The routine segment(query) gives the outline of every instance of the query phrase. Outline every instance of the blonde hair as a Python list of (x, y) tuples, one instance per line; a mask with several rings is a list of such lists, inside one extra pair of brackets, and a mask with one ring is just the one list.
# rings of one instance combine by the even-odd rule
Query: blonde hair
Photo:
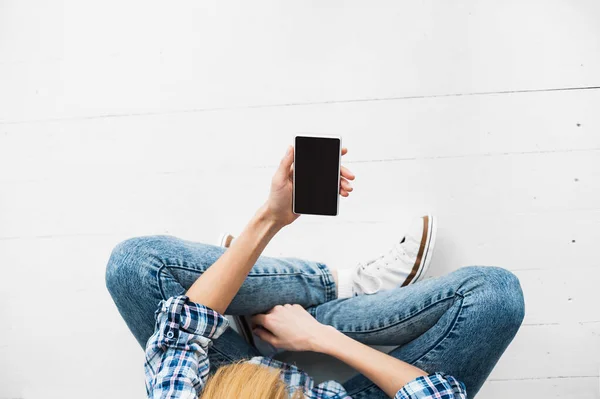
[(304, 398), (300, 390), (299, 390), (290, 395), (287, 385), (281, 380), (279, 371), (275, 369), (260, 365), (247, 363), (236, 363), (219, 368), (215, 374), (209, 379), (200, 396), (201, 399), (296, 399)]

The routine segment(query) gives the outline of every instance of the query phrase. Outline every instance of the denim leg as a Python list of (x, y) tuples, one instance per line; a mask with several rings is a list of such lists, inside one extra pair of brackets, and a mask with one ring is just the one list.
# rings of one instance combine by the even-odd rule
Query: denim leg
[[(142, 348), (154, 330), (154, 315), (159, 302), (171, 296), (183, 294), (207, 268), (211, 266), (225, 251), (221, 247), (191, 242), (167, 236), (151, 236), (130, 239), (123, 242), (114, 249), (107, 266), (106, 277), (107, 287), (121, 315)], [(243, 285), (227, 310), (227, 314), (244, 315), (264, 312), (279, 304), (286, 303), (296, 303), (309, 307), (331, 300), (335, 298), (335, 286), (330, 272), (323, 264), (295, 259), (280, 259), (260, 257), (250, 272)], [(211, 366), (227, 363), (257, 355), (256, 351), (230, 329), (214, 342), (210, 352)]]
[[(353, 338), (365, 343), (379, 345), (400, 345), (391, 355), (421, 368), (428, 372), (440, 371), (454, 376), (465, 383), (469, 397), (474, 397), (515, 335), (524, 317), (524, 304), (522, 292), (517, 278), (511, 273), (503, 269), (490, 267), (466, 267), (443, 277), (428, 280), (409, 286), (369, 296), (362, 296), (337, 300), (316, 306), (309, 310), (320, 322), (331, 325)], [(388, 398), (385, 394), (364, 376), (359, 375), (347, 381), (344, 385), (350, 396), (357, 399), (368, 398)]]

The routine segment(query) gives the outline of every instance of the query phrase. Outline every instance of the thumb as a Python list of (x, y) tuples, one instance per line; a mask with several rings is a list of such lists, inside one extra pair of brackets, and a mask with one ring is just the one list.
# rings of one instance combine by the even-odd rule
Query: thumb
[(253, 328), (253, 333), (259, 337), (262, 340), (275, 347), (278, 342), (278, 341), (274, 334), (267, 330), (262, 328), (255, 328), (254, 330)]
[(290, 169), (294, 160), (294, 155), (293, 148), (292, 146), (288, 146), (285, 156), (282, 159), (279, 165), (277, 172), (281, 177), (287, 178)]

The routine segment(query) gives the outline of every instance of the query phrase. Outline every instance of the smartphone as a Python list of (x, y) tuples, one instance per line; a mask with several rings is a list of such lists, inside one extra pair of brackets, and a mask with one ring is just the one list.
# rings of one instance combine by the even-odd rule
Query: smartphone
[(325, 136), (299, 135), (295, 137), (293, 179), (293, 212), (297, 214), (304, 214), (334, 216), (338, 215), (339, 204), (340, 167), (341, 159), (341, 137)]

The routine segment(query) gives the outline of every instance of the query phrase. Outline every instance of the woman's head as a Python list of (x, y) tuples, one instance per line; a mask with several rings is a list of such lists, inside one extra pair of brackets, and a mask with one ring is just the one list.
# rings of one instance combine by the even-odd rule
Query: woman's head
[(290, 396), (287, 385), (281, 380), (279, 370), (259, 365), (246, 363), (236, 363), (219, 368), (215, 374), (209, 379), (199, 399), (279, 399), (302, 398), (302, 394), (299, 392)]

